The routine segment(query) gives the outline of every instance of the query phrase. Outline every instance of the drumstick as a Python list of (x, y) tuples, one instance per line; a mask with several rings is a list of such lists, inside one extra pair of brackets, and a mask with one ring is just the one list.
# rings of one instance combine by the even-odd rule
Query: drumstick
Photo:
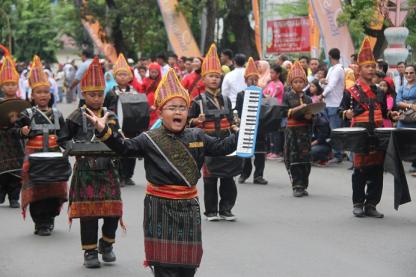
[(96, 137), (95, 132), (91, 140), (89, 141), (92, 142), (94, 141)]
[(127, 139), (124, 134), (121, 128), (119, 129), (118, 130), (118, 131), (121, 135), (123, 138), (123, 139)]
[(200, 114), (204, 114), (203, 108), (203, 104), (201, 99), (199, 102), (200, 110)]

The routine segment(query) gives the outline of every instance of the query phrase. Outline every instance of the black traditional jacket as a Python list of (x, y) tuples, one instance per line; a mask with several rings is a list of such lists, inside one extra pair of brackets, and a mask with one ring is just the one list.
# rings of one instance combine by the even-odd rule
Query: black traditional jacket
[[(146, 178), (152, 185), (174, 185), (187, 186), (187, 183), (174, 168), (173, 164), (183, 175), (192, 177), (191, 185), (195, 185), (200, 176), (200, 170), (204, 162), (204, 156), (223, 156), (231, 153), (235, 151), (237, 143), (237, 137), (233, 134), (223, 139), (213, 137), (206, 134), (200, 128), (187, 128), (179, 133), (173, 133), (163, 127), (146, 132), (132, 139), (123, 139), (120, 134), (111, 131), (107, 126), (102, 133), (96, 135), (103, 141), (113, 150), (123, 156), (143, 156), (146, 174)], [(193, 172), (186, 172), (190, 170), (191, 168)]]

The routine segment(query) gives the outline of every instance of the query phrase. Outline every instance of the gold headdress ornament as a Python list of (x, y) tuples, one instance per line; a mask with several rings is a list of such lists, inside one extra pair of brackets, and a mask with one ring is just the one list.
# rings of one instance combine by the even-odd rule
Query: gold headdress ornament
[(2, 62), (0, 72), (0, 85), (4, 84), (5, 83), (13, 83), (17, 84), (19, 80), (19, 75), (15, 67), (15, 63), (10, 55), (5, 55)]
[(244, 77), (247, 78), (254, 75), (259, 77), (260, 75), (256, 65), (253, 58), (251, 56), (248, 60), (245, 70)]
[(221, 65), (217, 52), (217, 49), (215, 44), (213, 43), (210, 47), (202, 63), (201, 69), (201, 73), (202, 77), (209, 73), (217, 73), (221, 75), (222, 72)]
[(159, 108), (163, 107), (165, 103), (172, 99), (177, 97), (181, 98), (185, 101), (187, 106), (191, 105), (190, 104), (190, 99), (188, 91), (183, 87), (176, 74), (174, 69), (170, 68), (166, 75), (162, 79), (157, 88), (155, 94), (155, 107)]
[(304, 69), (299, 61), (296, 61), (289, 71), (287, 79), (289, 84), (291, 84), (294, 79), (299, 78), (303, 79), (306, 83), (307, 81), (307, 77)]
[(358, 63), (359, 65), (370, 64), (376, 64), (371, 45), (369, 38), (366, 37), (363, 41), (359, 52), (358, 55)]
[(114, 65), (113, 70), (114, 76), (119, 72), (124, 72), (128, 74), (129, 74), (130, 77), (133, 77), (130, 67), (127, 62), (123, 54), (121, 53), (120, 53)]
[(105, 85), (104, 74), (101, 65), (97, 56), (95, 56), (88, 69), (84, 75), (81, 81), (80, 87), (82, 92), (95, 91), (102, 91), (105, 89)]
[(28, 78), (29, 82), (29, 86), (33, 89), (44, 86), (45, 87), (50, 87), (50, 84), (47, 76), (44, 71), (43, 66), (39, 57), (39, 56), (35, 55), (32, 62)]

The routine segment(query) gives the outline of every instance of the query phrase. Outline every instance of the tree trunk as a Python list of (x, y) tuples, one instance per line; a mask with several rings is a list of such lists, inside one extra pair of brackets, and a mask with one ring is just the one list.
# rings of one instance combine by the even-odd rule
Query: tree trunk
[(205, 53), (207, 52), (210, 46), (214, 41), (215, 37), (215, 32), (217, 12), (217, 8), (216, 1), (207, 1), (206, 6), (207, 18), (206, 31), (204, 48), (202, 52)]
[(224, 20), (224, 31), (223, 42), (222, 44), (223, 48), (230, 48), (236, 53), (243, 53), (249, 56), (253, 56), (254, 58), (258, 58), (258, 54), (256, 49), (255, 40), (255, 35), (254, 31), (250, 26), (250, 24), (248, 16), (252, 9), (251, 4), (251, 0), (231, 0), (227, 2), (227, 10), (229, 11)]

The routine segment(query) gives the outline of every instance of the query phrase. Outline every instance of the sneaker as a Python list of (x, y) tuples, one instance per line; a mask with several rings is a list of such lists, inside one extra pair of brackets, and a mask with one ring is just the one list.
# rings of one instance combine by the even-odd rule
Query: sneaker
[(268, 183), (269, 182), (262, 177), (263, 176), (259, 176), (253, 179), (253, 183), (256, 184), (267, 185)]
[(294, 189), (293, 192), (293, 196), (295, 197), (299, 197), (308, 196), (308, 194), (305, 189), (301, 188), (296, 188), (298, 189)]
[(50, 236), (52, 232), (50, 228), (48, 227), (50, 226), (42, 225), (44, 226), (40, 226), (35, 234), (37, 234), (39, 236)]
[(271, 160), (276, 160), (280, 158), (277, 154), (273, 153), (272, 153), (269, 158)]
[(217, 213), (206, 213), (206, 219), (209, 221), (219, 221), (220, 218), (218, 217)]
[(245, 182), (247, 178), (242, 175), (240, 175), (238, 179), (238, 183), (241, 184), (245, 183)]
[(328, 164), (338, 164), (342, 163), (343, 160), (335, 157), (331, 159), (328, 161)]
[(100, 263), (98, 259), (98, 251), (96, 250), (86, 250), (84, 253), (84, 261), (83, 265), (87, 268), (98, 268), (100, 267)]
[(236, 216), (235, 215), (230, 212), (232, 211), (224, 211), (219, 213), (221, 219), (228, 221), (234, 221), (236, 220)]
[(354, 204), (353, 209), (353, 215), (356, 217), (365, 217), (365, 214), (363, 209), (363, 205), (361, 204)]
[(99, 243), (98, 253), (102, 254), (102, 260), (105, 262), (112, 262), (116, 261), (116, 257), (113, 251), (113, 249), (112, 244), (107, 242), (100, 238)]
[(2, 204), (6, 201), (5, 200), (6, 195), (2, 193), (0, 193), (0, 204)]
[(134, 181), (130, 178), (126, 179), (125, 180), (125, 186), (135, 186), (136, 185)]
[(20, 204), (18, 200), (9, 200), (10, 203), (9, 204), (10, 208), (20, 208)]
[(365, 215), (369, 217), (380, 218), (384, 218), (384, 214), (381, 213), (377, 211), (376, 207), (373, 205), (369, 205), (367, 204), (364, 209)]

